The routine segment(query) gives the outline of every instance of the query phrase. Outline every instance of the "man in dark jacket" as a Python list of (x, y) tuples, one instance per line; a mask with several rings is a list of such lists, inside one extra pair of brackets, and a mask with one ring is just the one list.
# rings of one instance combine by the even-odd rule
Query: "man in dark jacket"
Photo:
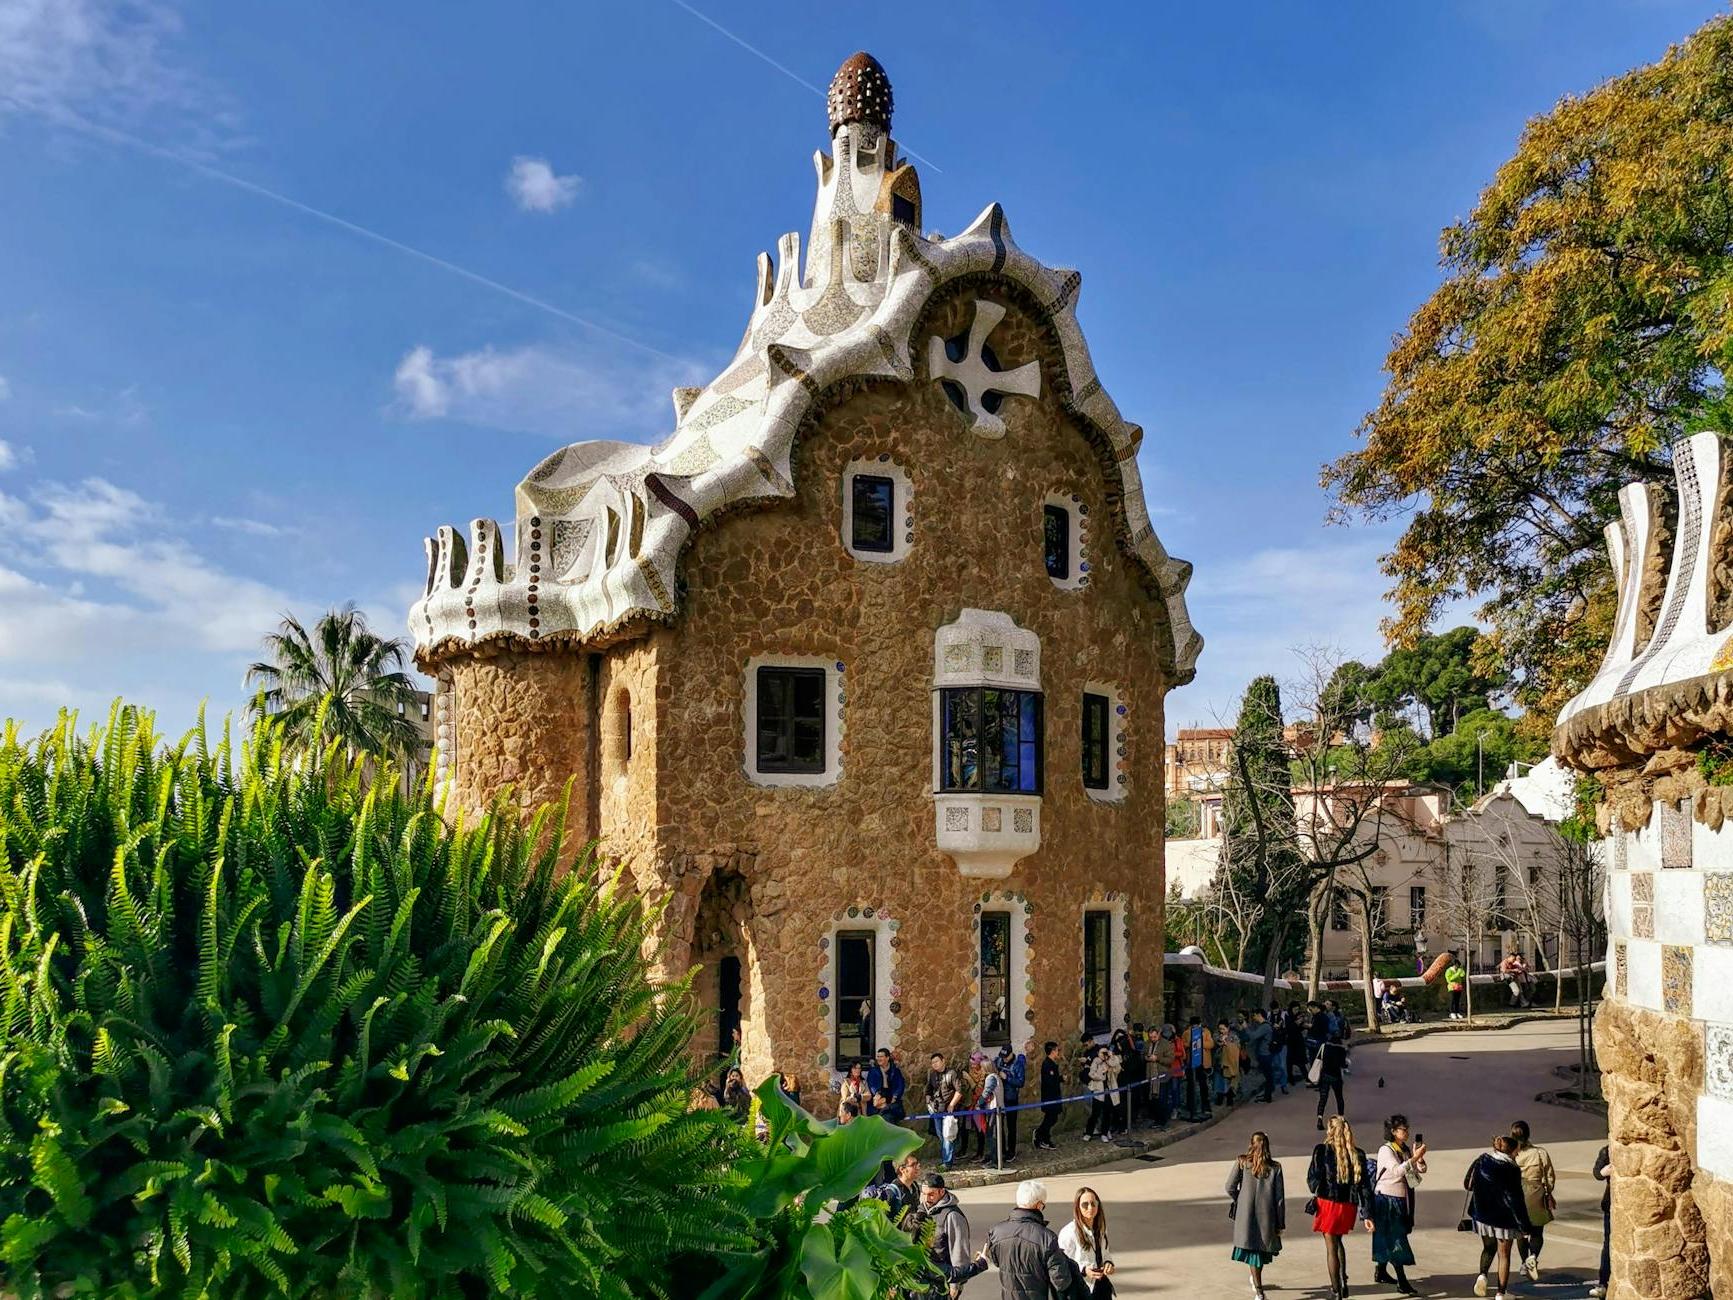
[(1017, 1185), (1016, 1207), (1008, 1218), (990, 1229), (982, 1255), (998, 1269), (1002, 1300), (1088, 1300), (1081, 1273), (1059, 1247), (1056, 1234), (1049, 1228), (1042, 1212), (1047, 1199), (1047, 1188), (1040, 1181), (1028, 1180)]
[(1128, 1112), (1134, 1117), (1142, 1115), (1148, 1104), (1147, 1064), (1143, 1049), (1145, 1038), (1145, 1027), (1141, 1021), (1133, 1025), (1131, 1033), (1121, 1047), (1122, 1062), (1120, 1080), (1127, 1091), (1130, 1101)]
[(905, 1115), (904, 1096), (906, 1089), (906, 1078), (887, 1048), (882, 1047), (877, 1050), (875, 1061), (866, 1074), (868, 1114), (879, 1114), (892, 1124), (901, 1123)]
[(884, 1202), (887, 1208), (887, 1215), (893, 1223), (900, 1222), (906, 1211), (915, 1210), (919, 1201), (918, 1187), (922, 1168), (917, 1157), (911, 1153), (903, 1157), (892, 1171), (892, 1177), (874, 1183), (866, 1188), (862, 1196)]
[[(1021, 1091), (1026, 1082), (1027, 1054), (1015, 1052), (1008, 1042), (1000, 1048), (994, 1063), (1000, 1077), (1001, 1098), (1004, 1108), (1000, 1117), (1004, 1147), (1004, 1158), (1009, 1160), (1015, 1157), (1018, 1137), (1018, 1112), (1014, 1108), (1019, 1104)], [(1034, 1047), (1032, 1038), (1026, 1045), (1026, 1049)]]
[(1249, 1025), (1242, 1038), (1242, 1044), (1247, 1054), (1254, 1059), (1263, 1078), (1263, 1092), (1260, 1100), (1266, 1104), (1272, 1102), (1276, 1083), (1274, 1068), (1273, 1029), (1261, 1008), (1254, 1008)]
[(1042, 1107), (1042, 1119), (1034, 1135), (1036, 1148), (1048, 1150), (1056, 1149), (1052, 1139), (1053, 1128), (1060, 1117), (1062, 1109), (1061, 1100), (1064, 1096), (1063, 1073), (1058, 1042), (1050, 1040), (1045, 1043), (1040, 1067), (1039, 1082)]
[(932, 1221), (935, 1233), (929, 1248), (929, 1261), (938, 1276), (923, 1295), (928, 1300), (946, 1300), (973, 1277), (987, 1269), (986, 1259), (971, 1255), (970, 1225), (954, 1194), (948, 1190), (943, 1174), (927, 1173), (921, 1180), (921, 1207), (918, 1220)]

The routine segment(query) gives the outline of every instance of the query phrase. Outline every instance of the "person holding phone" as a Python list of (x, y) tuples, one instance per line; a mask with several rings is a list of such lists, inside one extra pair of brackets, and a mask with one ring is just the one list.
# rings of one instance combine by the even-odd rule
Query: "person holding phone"
[(1418, 1294), (1407, 1278), (1406, 1268), (1416, 1264), (1409, 1238), (1414, 1225), (1415, 1191), (1426, 1170), (1424, 1138), (1416, 1136), (1411, 1144), (1407, 1116), (1393, 1113), (1384, 1123), (1384, 1143), (1378, 1152), (1371, 1219), (1373, 1233), (1372, 1252), (1375, 1282), (1390, 1284), (1392, 1269), (1398, 1293), (1407, 1297)]
[(1110, 1278), (1114, 1271), (1114, 1262), (1108, 1242), (1105, 1209), (1093, 1188), (1081, 1187), (1074, 1197), (1073, 1219), (1063, 1227), (1058, 1236), (1058, 1246), (1081, 1272), (1090, 1300), (1105, 1300), (1115, 1294)]

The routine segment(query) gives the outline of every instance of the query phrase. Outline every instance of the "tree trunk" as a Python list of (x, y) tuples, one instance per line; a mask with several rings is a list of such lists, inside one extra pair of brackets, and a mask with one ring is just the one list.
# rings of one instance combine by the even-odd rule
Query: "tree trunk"
[(1325, 885), (1308, 905), (1309, 950), (1307, 976), (1307, 1001), (1318, 1001), (1323, 959), (1322, 949), (1324, 916), (1327, 911), (1331, 885)]
[(1266, 954), (1264, 966), (1261, 1007), (1267, 1011), (1274, 1003), (1273, 988), (1278, 974), (1281, 954), (1285, 948), (1285, 942), (1288, 922), (1285, 920), (1277, 925), (1271, 937), (1271, 942)]
[(1472, 1023), (1473, 1017), (1473, 977), (1477, 963), (1474, 959), (1474, 951), (1472, 947), (1472, 934), (1470, 929), (1465, 929), (1464, 960), (1466, 971), (1464, 982), (1464, 1000), (1465, 1022)]
[(1360, 910), (1360, 943), (1363, 978), (1362, 986), (1368, 1033), (1377, 1034), (1381, 1032), (1376, 999), (1373, 992), (1372, 923), (1369, 900), (1364, 896), (1359, 898)]

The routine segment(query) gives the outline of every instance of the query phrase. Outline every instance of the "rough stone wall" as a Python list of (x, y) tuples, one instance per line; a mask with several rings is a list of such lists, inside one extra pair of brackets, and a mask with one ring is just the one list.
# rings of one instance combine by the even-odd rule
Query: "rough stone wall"
[(1733, 1295), (1733, 1189), (1695, 1166), (1697, 1098), (1704, 1085), (1704, 1052), (1701, 1027), (1683, 1018), (1658, 1014), (1612, 1000), (1603, 1003), (1596, 1017), (1595, 1037), (1608, 1107), (1614, 1173), (1612, 1210), (1613, 1300), (1693, 1300), (1712, 1291)]
[[(987, 890), (1018, 892), (1034, 908), (1026, 926), (1032, 1007), (1013, 989), (1012, 1038), (1076, 1042), (1081, 1022), (1082, 913), (1087, 901), (1119, 895), (1130, 933), (1129, 984), (1116, 1001), (1135, 1019), (1155, 1019), (1161, 1006), (1163, 677), (1157, 650), (1164, 612), (1115, 547), (1098, 452), (1054, 398), (1055, 351), (1014, 299), (1003, 298), (1010, 311), (990, 340), (1004, 369), (1041, 359), (1042, 397), (1004, 400), (1005, 438), (973, 435), (933, 381), (869, 386), (835, 401), (803, 432), (794, 462), (797, 499), (724, 521), (696, 536), (685, 558), (685, 598), (679, 621), (651, 633), (657, 706), (656, 863), (644, 887), (670, 892), (668, 965), (678, 970), (703, 952), (693, 933), (712, 873), (742, 876), (751, 900), (745, 923), (753, 948), (745, 1058), (750, 1079), (780, 1067), (816, 1084), (830, 1064), (829, 1006), (819, 998), (829, 933), (851, 909), (898, 926), (892, 936), (894, 1037), (914, 1082), (930, 1049), (961, 1052), (974, 1045), (975, 911)], [(967, 606), (1003, 611), (1041, 636), (1046, 723), (1042, 848), (1001, 881), (967, 878), (934, 846), (932, 634)], [(839, 782), (830, 786), (766, 788), (744, 774), (744, 673), (750, 657), (771, 654), (818, 656), (844, 664), (846, 715)], [(841, 545), (842, 475), (849, 462), (886, 455), (912, 477), (914, 542), (908, 558), (891, 565), (857, 562)], [(1125, 705), (1126, 798), (1106, 805), (1086, 798), (1080, 775), (1081, 690), (1089, 680), (1117, 685)], [(1042, 500), (1051, 492), (1076, 496), (1088, 528), (1089, 585), (1060, 591), (1042, 568)], [(938, 305), (915, 335), (917, 357), (931, 335), (950, 337), (968, 328), (972, 297), (961, 293)]]
[(560, 649), (534, 653), (515, 650), (484, 652), (451, 660), (455, 743), (454, 784), (459, 806), (471, 814), (485, 808), (500, 790), (510, 785), (518, 804), (528, 809), (563, 799), (567, 779), (576, 777), (567, 823), (567, 845), (580, 846), (593, 835), (589, 796), (592, 783), (592, 718), (589, 655)]

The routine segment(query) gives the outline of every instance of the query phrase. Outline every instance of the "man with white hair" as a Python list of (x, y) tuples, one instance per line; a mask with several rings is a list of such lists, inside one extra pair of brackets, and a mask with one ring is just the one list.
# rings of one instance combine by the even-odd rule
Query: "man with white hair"
[(990, 1229), (982, 1256), (997, 1267), (1003, 1300), (1066, 1300), (1087, 1296), (1079, 1271), (1059, 1247), (1056, 1234), (1048, 1227), (1043, 1212), (1047, 1199), (1047, 1186), (1038, 1180), (1025, 1180), (1016, 1187), (1016, 1207), (1008, 1218)]

